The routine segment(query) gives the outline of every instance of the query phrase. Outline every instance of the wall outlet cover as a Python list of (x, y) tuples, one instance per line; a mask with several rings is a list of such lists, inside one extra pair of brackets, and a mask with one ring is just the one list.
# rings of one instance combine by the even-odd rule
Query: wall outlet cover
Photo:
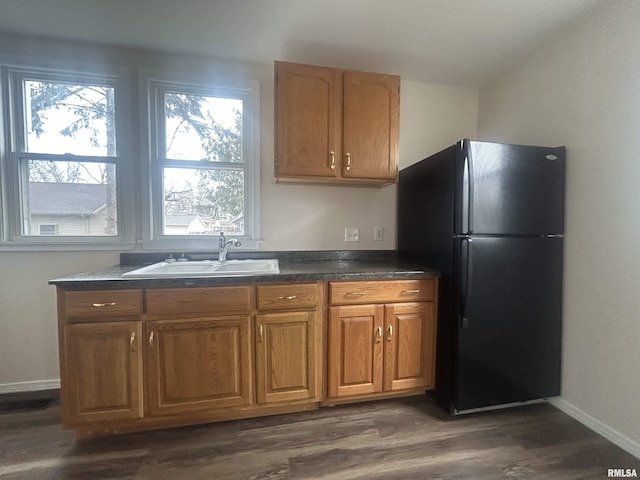
[(345, 227), (345, 242), (359, 242), (359, 228), (357, 227)]

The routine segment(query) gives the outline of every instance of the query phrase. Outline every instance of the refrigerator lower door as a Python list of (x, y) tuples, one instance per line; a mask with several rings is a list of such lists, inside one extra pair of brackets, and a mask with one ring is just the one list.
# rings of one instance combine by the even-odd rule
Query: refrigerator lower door
[(563, 238), (558, 237), (472, 237), (457, 240), (460, 282), (458, 314), (454, 320), (458, 322), (454, 372), (454, 409), (460, 411), (555, 396), (560, 394)]

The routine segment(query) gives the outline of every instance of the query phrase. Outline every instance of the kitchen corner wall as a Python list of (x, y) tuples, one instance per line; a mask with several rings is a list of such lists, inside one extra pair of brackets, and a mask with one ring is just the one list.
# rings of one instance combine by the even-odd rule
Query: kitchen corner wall
[(562, 396), (555, 404), (640, 457), (640, 296), (637, 289), (640, 284), (640, 30), (640, 2), (627, 0), (598, 3), (598, 8), (543, 45), (518, 67), (501, 76), (480, 91), (478, 132), (481, 139), (517, 143), (567, 146), (567, 171)]
[[(129, 67), (134, 73), (137, 66), (151, 69), (190, 70), (204, 74), (223, 72), (224, 75), (245, 77), (260, 81), (261, 108), (260, 117), (261, 166), (262, 250), (389, 249), (395, 249), (396, 209), (396, 186), (380, 188), (285, 185), (273, 183), (274, 134), (273, 66), (222, 62), (200, 57), (179, 56), (139, 50), (117, 49), (0, 34), (0, 53), (12, 55), (28, 55), (93, 62), (99, 61)], [(13, 252), (0, 250), (0, 328), (0, 392), (54, 388), (58, 381), (58, 363), (55, 288), (46, 284), (49, 279), (117, 264), (119, 251), (73, 252)], [(401, 83), (400, 169), (465, 137), (475, 137), (478, 107), (478, 90), (407, 81)], [(344, 227), (360, 227), (359, 243), (344, 243)], [(385, 239), (381, 242), (373, 242), (373, 227), (383, 226)]]

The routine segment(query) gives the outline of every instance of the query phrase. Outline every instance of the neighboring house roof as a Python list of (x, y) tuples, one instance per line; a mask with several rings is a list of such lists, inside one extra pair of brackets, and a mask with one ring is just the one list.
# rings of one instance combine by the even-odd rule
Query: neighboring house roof
[(92, 215), (105, 206), (106, 192), (107, 185), (102, 184), (59, 183), (30, 182), (29, 187), (30, 214), (35, 215)]
[(178, 226), (186, 226), (190, 224), (195, 218), (196, 220), (197, 215), (165, 215), (165, 225)]

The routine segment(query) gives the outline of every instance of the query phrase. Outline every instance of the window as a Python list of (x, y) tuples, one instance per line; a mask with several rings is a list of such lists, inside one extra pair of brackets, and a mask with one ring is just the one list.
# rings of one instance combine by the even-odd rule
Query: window
[(259, 83), (236, 78), (220, 81), (220, 72), (205, 76), (138, 70), (139, 88), (132, 91), (128, 82), (131, 73), (125, 68), (57, 61), (55, 65), (45, 60), (0, 55), (0, 249), (85, 249), (132, 248), (138, 243), (145, 248), (168, 249), (218, 248), (213, 238), (221, 233), (241, 240), (243, 248), (257, 248), (260, 242), (259, 189)]
[(2, 83), (8, 103), (8, 151), (3, 156), (4, 187), (8, 193), (5, 197), (8, 213), (2, 240), (32, 243), (65, 242), (69, 243), (122, 242), (125, 228), (121, 217), (122, 207), (121, 162), (117, 117), (117, 97), (121, 94), (117, 75), (93, 75), (85, 73), (5, 66), (2, 70)]
[(219, 235), (221, 231), (227, 236), (243, 238), (243, 246), (250, 246), (258, 235), (257, 218), (257, 185), (259, 181), (256, 150), (254, 146), (257, 110), (256, 105), (257, 86), (241, 87), (223, 87), (190, 82), (154, 81), (148, 82), (151, 113), (151, 160), (153, 228), (153, 239), (169, 245), (179, 239), (193, 245), (199, 239), (210, 247), (213, 243), (203, 236)]
[(42, 235), (57, 235), (58, 233), (58, 229), (56, 224), (40, 224), (39, 227), (39, 234)]

